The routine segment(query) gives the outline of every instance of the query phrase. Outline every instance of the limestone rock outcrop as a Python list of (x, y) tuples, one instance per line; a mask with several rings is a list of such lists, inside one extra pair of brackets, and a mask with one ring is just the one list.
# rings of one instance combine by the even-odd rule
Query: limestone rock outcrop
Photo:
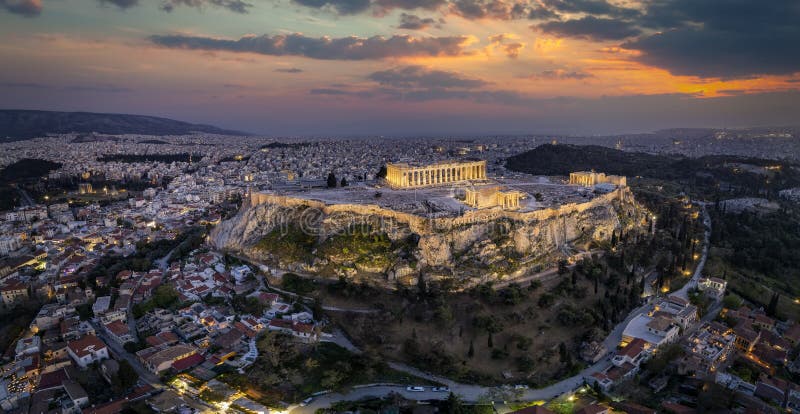
[[(626, 186), (606, 194), (598, 195), (585, 203), (564, 205), (557, 209), (546, 209), (524, 212), (496, 209), (470, 210), (456, 217), (426, 217), (363, 204), (329, 204), (300, 198), (256, 193), (236, 216), (219, 224), (211, 233), (211, 243), (219, 249), (236, 252), (260, 261), (273, 261), (288, 269), (300, 269), (326, 277), (351, 276), (361, 273), (383, 276), (384, 281), (391, 282), (420, 271), (449, 273), (459, 278), (492, 275), (502, 277), (515, 271), (518, 265), (559, 252), (563, 247), (575, 243), (609, 239), (614, 231), (626, 226), (625, 231), (637, 230), (645, 214)], [(374, 248), (369, 241), (367, 251), (352, 245), (332, 242), (347, 240), (348, 234), (361, 231), (388, 239), (377, 253), (368, 250)], [(310, 246), (303, 255), (281, 255), (286, 244), (297, 243), (298, 236)], [(265, 238), (278, 242), (266, 246), (258, 243)]]

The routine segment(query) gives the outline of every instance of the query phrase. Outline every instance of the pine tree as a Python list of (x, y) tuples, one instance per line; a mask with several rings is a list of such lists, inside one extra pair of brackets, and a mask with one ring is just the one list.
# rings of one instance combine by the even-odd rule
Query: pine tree
[(349, 184), (345, 177), (343, 177), (340, 182), (340, 186), (343, 187), (345, 187), (349, 185)]
[(493, 348), (493, 336), (491, 332), (490, 332), (488, 336), (487, 344), (489, 348)]
[(327, 179), (327, 187), (330, 188), (335, 188), (337, 185), (337, 179), (334, 173), (332, 172), (330, 172)]
[(776, 315), (778, 303), (780, 298), (780, 294), (776, 292), (772, 296), (770, 301), (767, 307), (766, 312), (769, 316), (773, 317)]
[(470, 340), (470, 343), (467, 355), (469, 357), (467, 358), (472, 358), (474, 355), (474, 345), (473, 340)]

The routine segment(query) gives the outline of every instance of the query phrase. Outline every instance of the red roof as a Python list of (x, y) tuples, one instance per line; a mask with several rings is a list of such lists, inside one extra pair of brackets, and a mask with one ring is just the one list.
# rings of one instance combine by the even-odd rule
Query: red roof
[(312, 324), (302, 323), (295, 323), (292, 329), (298, 332), (309, 334), (313, 332), (313, 330), (314, 326)]
[(576, 414), (596, 414), (609, 412), (611, 410), (607, 407), (596, 404), (591, 404), (584, 407), (576, 412)]
[(626, 345), (623, 349), (619, 351), (618, 355), (625, 356), (632, 359), (636, 358), (644, 349), (647, 342), (640, 338), (636, 338)]
[(292, 327), (292, 321), (283, 319), (282, 319), (275, 318), (270, 320), (270, 326), (278, 328), (291, 329)]
[(130, 331), (129, 327), (121, 321), (118, 320), (105, 325), (106, 329), (112, 333), (117, 336), (128, 334)]
[(250, 329), (240, 321), (238, 321), (234, 323), (235, 328), (239, 331), (243, 333), (250, 338), (255, 338), (257, 335), (257, 333)]
[(68, 346), (76, 356), (82, 357), (91, 353), (91, 352), (95, 352), (106, 347), (105, 343), (94, 335), (87, 335), (77, 340), (69, 342)]
[(44, 373), (41, 375), (38, 387), (39, 390), (57, 387), (61, 385), (63, 381), (69, 378), (67, 372), (63, 368), (56, 371), (48, 372)]
[(269, 293), (263, 292), (259, 294), (259, 299), (265, 302), (271, 303), (276, 301), (279, 299), (279, 295), (273, 293)]
[(201, 355), (196, 353), (186, 357), (177, 360), (173, 362), (172, 367), (175, 371), (181, 372), (188, 369), (203, 363), (206, 359)]

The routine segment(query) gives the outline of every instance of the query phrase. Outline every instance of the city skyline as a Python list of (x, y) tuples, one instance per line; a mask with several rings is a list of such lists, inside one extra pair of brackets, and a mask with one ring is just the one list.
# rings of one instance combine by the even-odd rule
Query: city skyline
[(311, 0), (280, 1), (198, 0), (141, 1), (127, 0), (76, 1), (4, 0), (0, 2), (0, 58), (6, 63), (0, 71), (0, 107), (9, 108), (146, 114), (203, 123), (260, 134), (294, 135), (468, 133), (523, 133), (600, 134), (649, 131), (671, 127), (736, 127), (792, 124), (800, 113), (800, 62), (792, 49), (800, 38), (800, 7), (787, 0), (767, 7), (750, 0), (734, 2), (666, 0), (655, 2), (584, 0), (477, 1)]

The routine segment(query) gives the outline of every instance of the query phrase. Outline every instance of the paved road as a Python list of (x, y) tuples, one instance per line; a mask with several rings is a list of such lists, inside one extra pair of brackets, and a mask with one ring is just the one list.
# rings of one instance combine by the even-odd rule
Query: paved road
[(702, 203), (703, 207), (704, 224), (705, 228), (704, 235), (704, 244), (700, 260), (691, 279), (680, 289), (671, 294), (682, 298), (688, 300), (688, 291), (697, 286), (699, 280), (702, 276), (702, 272), (706, 262), (710, 245), (711, 223), (710, 215), (708, 213), (706, 205)]
[(373, 397), (377, 397), (381, 398), (394, 393), (400, 394), (405, 398), (412, 400), (422, 400), (445, 399), (449, 396), (447, 392), (433, 392), (430, 387), (425, 387), (425, 392), (413, 392), (407, 391), (405, 386), (397, 385), (377, 385), (375, 386), (369, 386), (353, 389), (345, 394), (333, 393), (322, 395), (314, 398), (312, 402), (304, 407), (297, 405), (293, 405), (287, 408), (286, 412), (293, 414), (314, 414), (317, 409), (330, 407), (334, 403), (340, 401), (353, 401)]
[(30, 196), (27, 192), (27, 191), (22, 188), (18, 186), (14, 186), (20, 195), (21, 199), (20, 200), (22, 207), (33, 206), (36, 204), (35, 202)]

